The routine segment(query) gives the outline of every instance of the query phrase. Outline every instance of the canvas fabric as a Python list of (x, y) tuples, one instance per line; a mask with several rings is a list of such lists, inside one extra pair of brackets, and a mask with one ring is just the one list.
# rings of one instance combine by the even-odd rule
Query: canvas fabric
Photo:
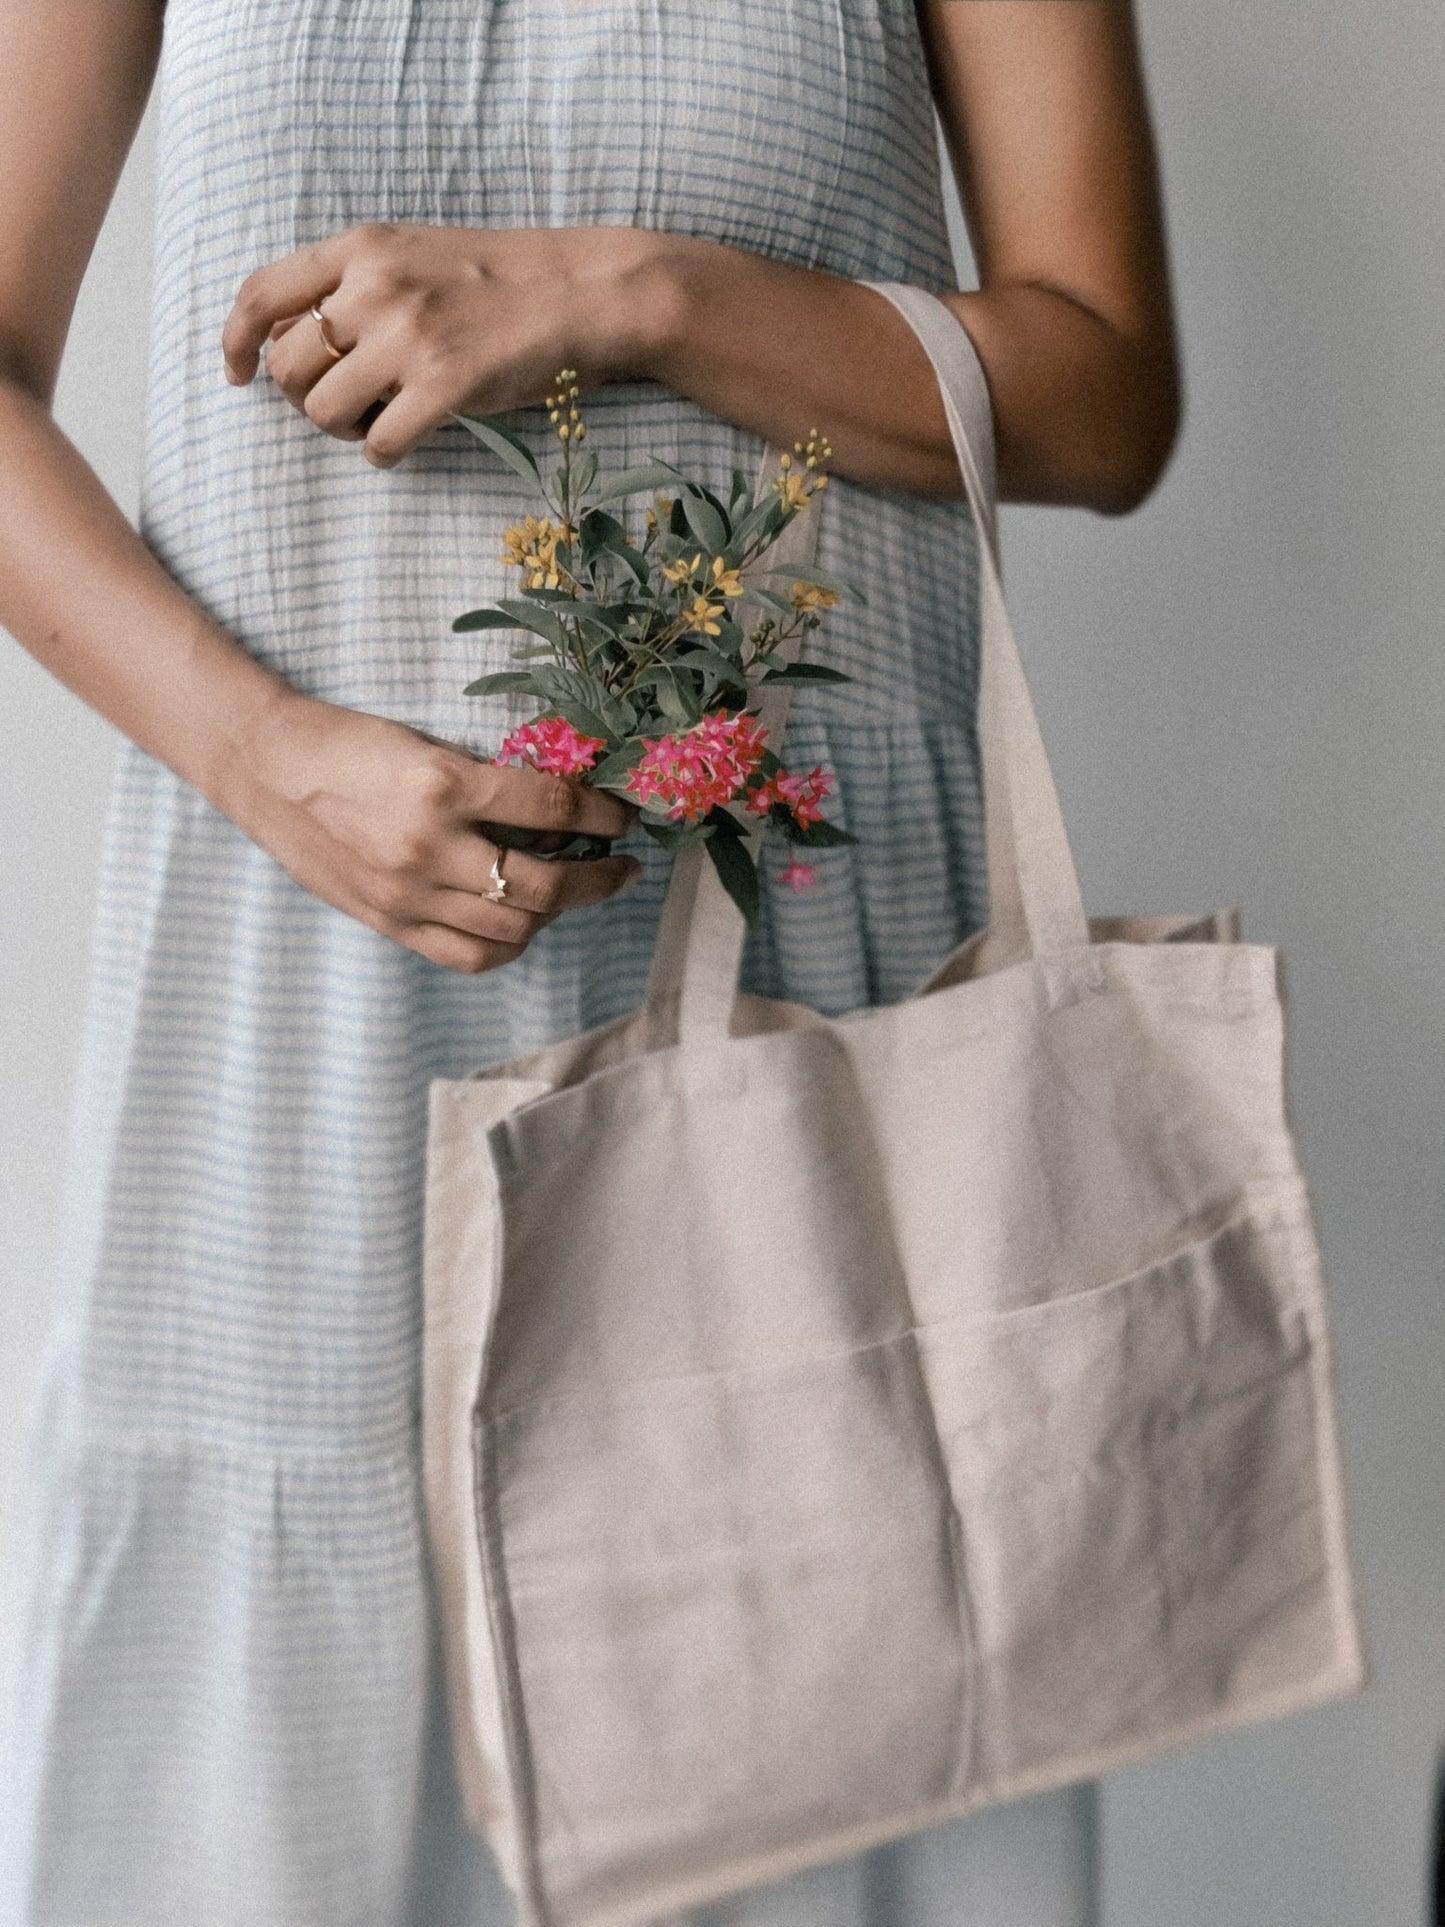
[(919, 336), (938, 377), (983, 556), (982, 738), (991, 917), (911, 1000), (837, 1016), (737, 991), (743, 923), (697, 849), (676, 863), (644, 1007), (574, 1040), (432, 1089), (426, 1260), (424, 1436), (429, 1528), (441, 1587), (457, 1765), (473, 1823), (488, 1833), (534, 1927), (624, 1927), (886, 1841), (977, 1807), (1093, 1775), (1204, 1734), (1346, 1694), (1365, 1678), (1345, 1528), (1326, 1299), (1309, 1195), (1286, 1114), (1280, 969), (1274, 948), (1241, 942), (1233, 915), (1086, 919), (1056, 794), (1003, 601), (997, 554), (993, 425), (985, 376), (964, 327), (926, 290), (875, 282)]

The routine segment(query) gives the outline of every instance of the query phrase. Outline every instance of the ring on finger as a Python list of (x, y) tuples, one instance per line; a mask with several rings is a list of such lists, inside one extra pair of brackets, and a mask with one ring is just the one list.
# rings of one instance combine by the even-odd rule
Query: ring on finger
[(499, 846), (495, 852), (489, 873), (489, 879), (495, 887), (483, 893), (487, 901), (500, 902), (505, 899), (508, 886), (507, 881), (502, 874), (502, 864), (506, 853), (505, 846)]
[(317, 301), (310, 309), (311, 317), (316, 321), (322, 343), (333, 362), (341, 360), (347, 351), (339, 347), (332, 336), (328, 319), (324, 314), (322, 302)]

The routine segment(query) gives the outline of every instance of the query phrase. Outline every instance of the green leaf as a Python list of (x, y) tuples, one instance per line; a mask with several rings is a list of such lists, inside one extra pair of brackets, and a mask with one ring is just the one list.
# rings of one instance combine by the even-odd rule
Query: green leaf
[(637, 678), (636, 687), (651, 686), (655, 688), (660, 709), (668, 720), (685, 729), (694, 726), (700, 719), (700, 706), (690, 692), (685, 689), (679, 677), (670, 665), (664, 663), (653, 666)]
[(614, 787), (625, 789), (627, 777), (645, 754), (645, 746), (641, 739), (634, 738), (602, 758), (588, 775), (588, 782), (597, 787)]
[(626, 564), (639, 584), (646, 590), (650, 585), (650, 570), (646, 558), (634, 548), (629, 547), (621, 551), (616, 552), (620, 560)]
[(602, 484), (592, 498), (595, 504), (618, 500), (637, 493), (655, 491), (669, 484), (686, 485), (686, 478), (665, 462), (653, 461), (602, 479)]
[(574, 604), (574, 612), (580, 620), (610, 636), (622, 636), (638, 612), (637, 605), (629, 602), (609, 604), (579, 601)]
[(533, 672), (550, 700), (586, 709), (601, 726), (589, 729), (588, 733), (610, 739), (629, 736), (634, 726), (635, 718), (630, 710), (607, 690), (600, 680), (584, 671), (553, 664)]
[(731, 541), (731, 518), (727, 508), (722, 499), (715, 491), (703, 484), (694, 484), (697, 493), (709, 503), (721, 519)]
[(649, 816), (644, 811), (640, 818), (641, 827), (658, 842), (671, 851), (675, 852), (695, 842), (714, 839), (712, 830), (707, 826), (676, 825)]
[(709, 555), (719, 555), (728, 545), (728, 530), (725, 519), (719, 508), (694, 486), (688, 489), (681, 498), (686, 519), (692, 531)]
[(748, 598), (752, 603), (792, 617), (795, 613), (792, 601), (774, 592), (757, 586), (750, 582), (748, 586)]
[(650, 581), (646, 560), (629, 542), (623, 525), (602, 510), (593, 508), (587, 511), (580, 522), (582, 562), (586, 566), (594, 565), (599, 557), (606, 555), (614, 556), (624, 563), (637, 581), (645, 586)]
[(572, 465), (571, 498), (574, 505), (585, 495), (597, 473), (597, 458), (591, 450), (584, 450), (581, 454), (575, 457)]
[(464, 693), (471, 696), (493, 695), (505, 693), (524, 692), (543, 698), (545, 693), (536, 684), (533, 671), (502, 671), (488, 674), (466, 686)]
[(714, 649), (705, 647), (678, 653), (674, 659), (676, 667), (697, 672), (702, 677), (705, 696), (710, 696), (720, 687), (736, 690), (741, 701), (746, 699), (747, 685), (739, 663)]
[(560, 699), (545, 690), (535, 691), (547, 705), (539, 716), (560, 716), (581, 734), (606, 741), (608, 732), (601, 718), (584, 704), (565, 699)]
[(641, 554), (628, 539), (628, 534), (617, 519), (601, 509), (589, 509), (582, 521), (582, 563), (593, 566), (602, 555), (613, 555), (630, 569), (638, 582), (647, 583), (647, 564)]
[(760, 889), (757, 869), (740, 835), (716, 834), (707, 843), (708, 852), (722, 884), (749, 924), (756, 922), (760, 907)]
[(770, 540), (776, 537), (789, 518), (778, 497), (770, 488), (736, 525), (733, 532), (734, 547), (746, 548), (766, 532)]
[(565, 653), (566, 647), (565, 633), (557, 616), (548, 608), (520, 600), (505, 600), (499, 606), (513, 618), (512, 626), (525, 629), (540, 636), (547, 641), (560, 653)]
[(515, 629), (518, 625), (514, 618), (503, 610), (492, 608), (485, 608), (469, 612), (456, 618), (451, 625), (454, 632), (465, 632), (494, 629)]
[(512, 432), (495, 419), (478, 417), (458, 413), (454, 416), (471, 434), (494, 452), (520, 476), (541, 493), (542, 481), (535, 459), (524, 443)]
[(597, 554), (607, 550), (618, 550), (626, 547), (626, 531), (620, 522), (600, 508), (592, 507), (583, 514), (580, 521), (582, 563), (589, 563)]
[(816, 662), (799, 661), (774, 668), (758, 679), (761, 684), (786, 682), (791, 683), (811, 682), (844, 683), (853, 680), (850, 676), (829, 666)]

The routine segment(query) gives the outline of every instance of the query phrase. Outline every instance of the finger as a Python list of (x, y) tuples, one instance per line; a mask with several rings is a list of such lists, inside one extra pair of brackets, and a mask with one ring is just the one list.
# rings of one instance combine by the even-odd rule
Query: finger
[(552, 915), (540, 914), (513, 903), (510, 894), (504, 902), (489, 901), (484, 895), (465, 890), (439, 889), (430, 895), (427, 905), (428, 920), (488, 940), (524, 946), (553, 919)]
[(254, 272), (241, 283), (222, 331), (222, 346), (228, 381), (244, 385), (254, 377), (262, 344), (277, 320), (302, 315), (338, 285), (343, 264), (342, 237), (336, 236), (299, 250)]
[(393, 467), (411, 453), (443, 422), (449, 419), (455, 397), (444, 395), (433, 385), (413, 381), (404, 384), (372, 423), (366, 435), (365, 457), (372, 465), (379, 468)]
[(357, 441), (367, 433), (362, 420), (372, 408), (382, 407), (393, 391), (395, 376), (393, 361), (384, 346), (362, 343), (335, 362), (328, 358), (302, 400), (303, 411), (316, 427), (339, 439)]
[[(624, 854), (599, 859), (579, 860), (560, 858), (550, 862), (509, 847), (501, 851), (501, 875), (506, 887), (504, 902), (549, 921), (566, 909), (603, 901), (640, 875), (643, 867), (635, 857)], [(440, 883), (452, 890), (485, 899), (496, 886), (491, 867), (499, 846), (482, 837), (469, 834), (449, 839), (442, 852)]]
[(401, 938), (405, 946), (444, 968), (465, 974), (474, 975), (515, 960), (525, 950), (525, 945), (497, 942), (475, 937), (445, 925), (425, 924), (410, 927)]
[(625, 835), (637, 815), (618, 799), (579, 781), (522, 766), (476, 762), (464, 768), (458, 786), (457, 814), (464, 820), (478, 824), (493, 823), (555, 831), (580, 832), (611, 838)]
[(339, 366), (327, 349), (315, 320), (309, 314), (279, 334), (274, 328), (264, 348), (265, 370), (298, 411), (304, 411), (309, 393), (333, 368)]

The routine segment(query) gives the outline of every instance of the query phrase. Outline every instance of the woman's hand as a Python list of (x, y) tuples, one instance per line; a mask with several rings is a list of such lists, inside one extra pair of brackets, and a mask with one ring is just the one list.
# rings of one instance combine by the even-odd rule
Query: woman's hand
[[(267, 370), (296, 408), (339, 440), (364, 440), (367, 459), (380, 468), (395, 465), (455, 412), (495, 413), (542, 402), (562, 365), (577, 367), (587, 383), (620, 377), (647, 360), (647, 331), (665, 325), (665, 302), (650, 275), (659, 237), (631, 228), (495, 230), (374, 224), (353, 228), (263, 267), (242, 283), (222, 334), (228, 379), (249, 383), (265, 343)], [(310, 310), (323, 301), (328, 332), (342, 356), (334, 359)]]
[(518, 957), (532, 936), (566, 909), (605, 900), (642, 872), (633, 856), (548, 861), (510, 848), (503, 859), (504, 900), (489, 901), (491, 866), (500, 846), (486, 832), (511, 825), (553, 834), (558, 841), (577, 831), (616, 838), (635, 822), (637, 813), (606, 793), (529, 769), (487, 764), (393, 722), (289, 694), (253, 738), (254, 749), (228, 779), (222, 807), (310, 892), (436, 964), (474, 975)]

